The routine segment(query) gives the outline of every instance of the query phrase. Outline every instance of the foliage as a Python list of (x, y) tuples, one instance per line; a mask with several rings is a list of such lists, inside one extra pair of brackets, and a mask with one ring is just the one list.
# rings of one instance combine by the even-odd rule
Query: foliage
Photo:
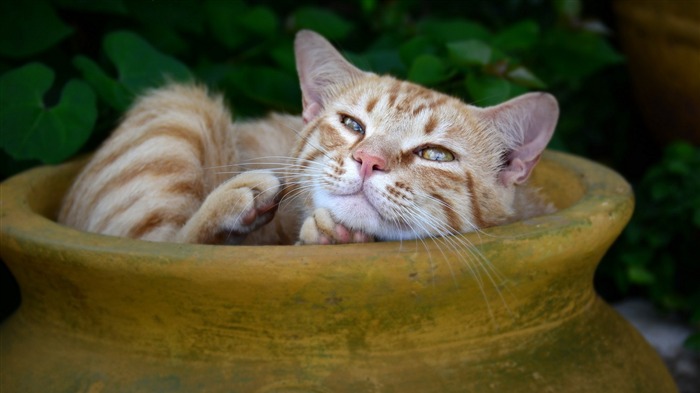
[(641, 292), (669, 309), (697, 314), (700, 307), (698, 292), (693, 288), (690, 243), (693, 235), (697, 240), (699, 212), (697, 173), (690, 169), (699, 167), (697, 150), (683, 144), (671, 146), (664, 157), (652, 167), (655, 155), (631, 153), (656, 149), (642, 138), (632, 137), (630, 129), (634, 121), (627, 103), (627, 78), (620, 55), (613, 47), (602, 23), (585, 17), (584, 5), (594, 14), (605, 13), (598, 3), (573, 0), (471, 0), (466, 8), (463, 2), (438, 2), (363, 0), (336, 3), (324, 8), (313, 1), (173, 0), (37, 0), (30, 2), (0, 2), (0, 158), (3, 178), (38, 163), (57, 163), (98, 146), (139, 92), (169, 80), (197, 80), (225, 94), (237, 117), (255, 116), (270, 110), (299, 112), (300, 98), (292, 47), (294, 32), (302, 28), (314, 29), (330, 39), (360, 68), (412, 80), (481, 105), (494, 104), (530, 90), (546, 90), (556, 94), (561, 106), (560, 122), (551, 146), (597, 159), (612, 165), (635, 183), (639, 196), (636, 216), (616, 246), (603, 263), (597, 279), (602, 293), (610, 297)]
[[(314, 29), (346, 49), (347, 56), (361, 68), (395, 75), (456, 95), (481, 105), (492, 105), (532, 89), (577, 91), (588, 77), (606, 66), (622, 61), (603, 36), (568, 23), (544, 23), (533, 16), (520, 19), (500, 19), (491, 26), (450, 12), (449, 16), (421, 8), (420, 3), (364, 1), (344, 12), (310, 5), (248, 4), (240, 0), (228, 1), (207, 0), (157, 1), (116, 0), (96, 3), (82, 0), (39, 0), (31, 5), (3, 3), (0, 18), (4, 38), (0, 40), (1, 100), (0, 124), (3, 130), (0, 146), (6, 155), (5, 176), (25, 167), (26, 159), (56, 164), (81, 151), (94, 148), (140, 92), (169, 80), (198, 80), (225, 93), (238, 116), (253, 116), (269, 110), (300, 111), (300, 99), (292, 48), (293, 33), (300, 28)], [(569, 9), (559, 15), (563, 21)]]
[[(700, 323), (700, 287), (696, 286), (700, 273), (696, 248), (700, 233), (700, 149), (683, 142), (676, 142), (667, 147), (661, 160), (650, 167), (636, 188), (637, 207), (630, 223), (606, 260), (601, 266), (601, 273), (614, 280), (614, 287), (623, 294), (640, 293), (650, 298), (664, 309), (683, 312), (695, 323)], [(700, 335), (688, 340), (697, 346)]]
[(0, 79), (0, 121), (3, 131), (0, 135), (0, 142), (4, 148), (13, 153), (14, 158), (25, 159), (34, 158), (43, 160), (50, 163), (59, 162), (65, 159), (85, 142), (95, 123), (96, 115), (95, 96), (86, 83), (78, 80), (71, 80), (65, 87), (57, 104), (51, 108), (44, 108), (41, 98), (53, 83), (54, 73), (51, 69), (39, 63), (31, 63), (18, 69), (6, 73)]

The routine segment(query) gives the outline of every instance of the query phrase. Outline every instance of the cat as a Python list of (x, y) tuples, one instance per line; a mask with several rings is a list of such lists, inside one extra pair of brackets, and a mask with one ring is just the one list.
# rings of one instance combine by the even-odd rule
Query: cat
[(139, 96), (118, 127), (90, 159), (65, 196), (58, 217), (59, 222), (85, 231), (156, 241), (216, 244), (326, 244), (416, 239), (461, 233), (510, 222), (551, 210), (526, 183), (554, 131), (559, 111), (556, 99), (548, 93), (528, 93), (492, 107), (479, 108), (442, 93), (415, 84), (361, 70), (350, 64), (327, 40), (313, 31), (303, 30), (295, 35), (295, 57), (302, 95), (302, 116), (275, 114), (256, 120), (233, 122), (223, 99), (196, 84), (169, 83)]

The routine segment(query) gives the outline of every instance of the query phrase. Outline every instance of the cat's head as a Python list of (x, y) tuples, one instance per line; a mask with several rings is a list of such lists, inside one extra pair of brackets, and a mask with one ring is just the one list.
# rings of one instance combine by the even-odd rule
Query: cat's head
[(303, 99), (303, 117), (306, 123), (296, 154), (306, 167), (304, 171), (314, 208), (325, 207), (346, 227), (363, 231), (380, 239), (393, 240), (466, 232), (508, 221), (514, 215), (513, 204), (516, 187), (526, 181), (551, 137), (558, 117), (558, 104), (551, 95), (543, 93), (526, 94), (494, 107), (480, 108), (466, 104), (457, 99), (411, 83), (359, 70), (349, 63), (322, 36), (310, 31), (302, 31), (297, 34), (295, 45), (296, 59)]

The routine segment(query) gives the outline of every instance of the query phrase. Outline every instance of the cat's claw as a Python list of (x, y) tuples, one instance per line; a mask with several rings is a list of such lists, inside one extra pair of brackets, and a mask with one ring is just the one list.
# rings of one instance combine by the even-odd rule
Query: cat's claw
[[(278, 192), (281, 184), (276, 177), (263, 171), (249, 171), (234, 178), (229, 187), (230, 196), (237, 199), (237, 203), (230, 205), (231, 215), (224, 221), (223, 226), (233, 234), (242, 235), (249, 233), (266, 224), (273, 219), (278, 207)], [(236, 204), (240, 207), (235, 208)]]
[(252, 208), (241, 217), (240, 221), (243, 226), (248, 227), (257, 228), (271, 221), (274, 215), (277, 210), (278, 204), (277, 200), (261, 202), (260, 205), (255, 204)]
[(333, 244), (362, 243), (375, 241), (373, 237), (361, 231), (349, 229), (342, 224), (336, 223), (329, 211), (323, 208), (319, 208), (314, 211), (314, 213), (305, 220), (302, 226), (297, 244), (301, 245), (306, 244), (320, 244), (322, 245)]

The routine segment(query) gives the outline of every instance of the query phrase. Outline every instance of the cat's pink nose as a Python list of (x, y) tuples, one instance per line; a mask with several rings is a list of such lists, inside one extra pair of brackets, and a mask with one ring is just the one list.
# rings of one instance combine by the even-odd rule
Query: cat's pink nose
[(368, 153), (363, 150), (358, 150), (353, 153), (353, 157), (357, 162), (361, 164), (360, 173), (361, 177), (365, 179), (372, 175), (374, 171), (386, 171), (386, 161), (384, 158)]

